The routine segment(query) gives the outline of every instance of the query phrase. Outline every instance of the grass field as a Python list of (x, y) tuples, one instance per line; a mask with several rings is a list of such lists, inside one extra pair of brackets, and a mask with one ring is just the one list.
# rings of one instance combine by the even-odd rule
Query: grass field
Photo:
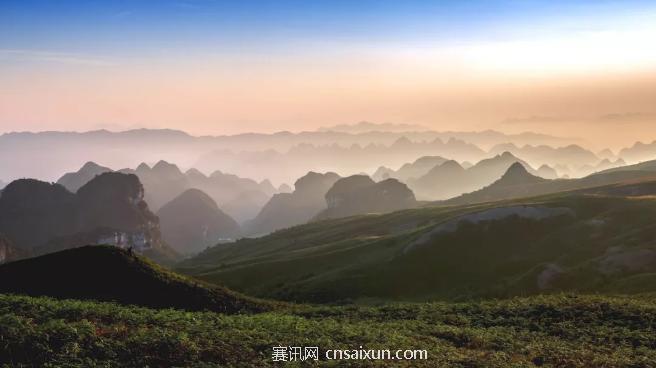
[[(321, 360), (302, 365), (296, 362), (284, 366), (332, 366), (485, 367), (651, 367), (656, 359), (656, 306), (649, 298), (556, 295), (470, 303), (410, 303), (368, 307), (290, 306), (266, 313), (229, 315), (206, 312), (189, 312), (169, 309), (159, 310), (96, 302), (0, 295), (0, 362), (5, 365), (35, 367), (213, 367), (218, 366), (249, 367), (282, 366), (272, 361), (273, 346), (319, 346)], [(361, 346), (365, 349), (421, 349), (427, 351), (427, 360), (397, 361), (325, 360), (326, 349), (357, 349)]]
[[(407, 301), (458, 300), (568, 291), (585, 292), (656, 292), (656, 284), (642, 282), (642, 287), (624, 288), (627, 279), (656, 273), (656, 227), (652, 220), (656, 215), (656, 199), (568, 193), (534, 198), (470, 206), (428, 207), (379, 215), (367, 215), (317, 222), (286, 229), (261, 238), (241, 240), (231, 244), (218, 245), (179, 265), (177, 271), (254, 296), (297, 301), (322, 302), (347, 302), (364, 299)], [(541, 218), (530, 218), (514, 215), (474, 222), (466, 216), (488, 210), (519, 207), (538, 211), (554, 211), (562, 215)], [(448, 231), (435, 231), (450, 222), (459, 224)]]

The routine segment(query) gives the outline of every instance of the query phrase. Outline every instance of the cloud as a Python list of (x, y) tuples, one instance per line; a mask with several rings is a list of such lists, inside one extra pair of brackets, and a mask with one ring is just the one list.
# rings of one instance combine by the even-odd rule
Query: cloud
[(64, 64), (81, 65), (101, 67), (113, 66), (117, 64), (112, 61), (80, 54), (37, 50), (17, 49), (0, 49), (0, 63), (4, 60), (23, 62), (27, 61), (46, 62)]

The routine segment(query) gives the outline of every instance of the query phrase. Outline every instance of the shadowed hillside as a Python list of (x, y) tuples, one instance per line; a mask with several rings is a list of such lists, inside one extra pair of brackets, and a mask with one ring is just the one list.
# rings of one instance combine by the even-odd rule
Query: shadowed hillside
[(184, 254), (196, 253), (222, 240), (234, 239), (240, 232), (239, 225), (231, 217), (224, 213), (208, 195), (197, 189), (189, 189), (162, 207), (157, 213), (160, 220), (163, 240), (173, 247), (177, 251)]
[(138, 252), (148, 255), (161, 262), (170, 263), (178, 257), (161, 239), (158, 218), (151, 212), (143, 199), (144, 190), (136, 175), (109, 172), (96, 176), (83, 186), (74, 194), (68, 191), (62, 185), (46, 183), (30, 179), (17, 180), (8, 185), (0, 197), (0, 230), (14, 245), (17, 249), (34, 254), (42, 254), (89, 244), (110, 244), (125, 248), (132, 247)]
[(160, 308), (173, 308), (191, 310), (208, 310), (229, 313), (261, 311), (269, 308), (267, 304), (245, 297), (221, 287), (209, 286), (172, 273), (143, 258), (124, 250), (109, 246), (87, 246), (29, 259), (13, 262), (0, 266), (0, 293), (11, 293), (62, 298), (91, 299)]
[[(652, 220), (656, 215), (656, 202), (651, 199), (626, 198), (616, 185), (612, 192), (600, 187), (593, 195), (573, 193), (472, 206), (427, 207), (377, 215), (358, 216), (312, 223), (277, 232), (263, 238), (247, 239), (211, 248), (179, 266), (180, 271), (251, 294), (290, 300), (331, 301), (370, 298), (406, 300), (456, 299), (473, 297), (535, 294), (561, 290), (625, 292), (624, 284), (634, 277), (649, 278), (656, 270), (656, 229)], [(646, 282), (632, 288), (632, 292), (656, 292), (655, 286)], [(526, 176), (518, 166), (508, 176)]]
[(411, 179), (407, 183), (416, 195), (418, 199), (429, 200), (445, 199), (476, 190), (490, 184), (502, 176), (507, 169), (515, 163), (519, 162), (533, 174), (538, 176), (538, 172), (532, 169), (528, 164), (507, 151), (491, 158), (481, 160), (471, 167), (466, 169), (455, 161), (449, 160), (435, 166), (422, 176), (415, 179)]
[(411, 190), (404, 184), (395, 179), (387, 179), (377, 183), (365, 175), (355, 175), (336, 181), (325, 196), (327, 207), (313, 219), (318, 220), (342, 217), (368, 213), (382, 213), (416, 207), (417, 203)]
[(322, 210), (326, 208), (324, 195), (341, 176), (331, 172), (323, 174), (313, 172), (309, 172), (294, 183), (295, 189), (292, 193), (281, 193), (274, 195), (253, 220), (246, 225), (246, 230), (249, 234), (260, 235), (265, 234), (280, 229), (308, 222)]
[[(634, 182), (644, 182), (656, 179), (656, 171), (644, 170), (610, 170), (594, 174), (578, 179), (556, 179), (550, 180), (531, 175), (522, 164), (516, 163), (499, 179), (490, 185), (478, 190), (445, 201), (441, 204), (458, 205), (497, 201), (569, 191), (588, 191), (595, 192), (596, 188), (611, 185), (618, 185), (622, 186)], [(650, 186), (645, 184), (642, 189)]]

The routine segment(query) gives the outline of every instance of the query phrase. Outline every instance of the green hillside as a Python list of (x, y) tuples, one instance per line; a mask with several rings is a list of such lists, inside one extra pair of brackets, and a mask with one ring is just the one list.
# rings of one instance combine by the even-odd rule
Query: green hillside
[(62, 298), (87, 299), (116, 302), (158, 308), (174, 308), (190, 310), (207, 310), (230, 313), (262, 311), (270, 309), (273, 304), (252, 299), (218, 286), (207, 285), (176, 274), (165, 269), (142, 257), (112, 246), (85, 246), (33, 258), (0, 265), (0, 293), (9, 293)]
[[(471, 303), (443, 303), (395, 304), (377, 307), (318, 307), (300, 306), (290, 309), (251, 315), (228, 315), (204, 312), (189, 312), (120, 306), (115, 304), (0, 295), (0, 365), (38, 367), (232, 367), (314, 366), (367, 367), (372, 366), (429, 367), (650, 367), (656, 359), (656, 306), (652, 300), (620, 297), (557, 295)], [(327, 349), (358, 349), (426, 350), (427, 360), (357, 360), (325, 361)], [(303, 364), (281, 364), (272, 362), (273, 346), (317, 346), (322, 360)]]
[(618, 191), (618, 185), (596, 190), (594, 194), (570, 193), (472, 206), (427, 207), (379, 215), (359, 216), (302, 225), (255, 239), (244, 239), (234, 243), (218, 245), (179, 265), (178, 270), (210, 282), (215, 282), (251, 295), (297, 301), (332, 302), (373, 299), (394, 300), (454, 300), (483, 297), (502, 297), (564, 291), (596, 292), (601, 291), (636, 292), (656, 291), (656, 284), (642, 282), (642, 287), (623, 287), (630, 280), (647, 278), (656, 273), (656, 201), (651, 198), (638, 198), (610, 195)]

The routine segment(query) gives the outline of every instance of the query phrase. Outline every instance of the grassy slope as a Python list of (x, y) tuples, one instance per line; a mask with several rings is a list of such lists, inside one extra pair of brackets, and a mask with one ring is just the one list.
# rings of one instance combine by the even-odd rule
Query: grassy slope
[(103, 300), (159, 308), (177, 308), (191, 310), (210, 310), (231, 313), (268, 310), (272, 304), (246, 297), (221, 287), (205, 284), (168, 271), (146, 259), (112, 246), (86, 246), (10, 263), (0, 266), (0, 292), (67, 298)]
[[(327, 349), (353, 349), (362, 346), (367, 349), (426, 349), (429, 360), (404, 362), (378, 361), (375, 366), (452, 367), (506, 367), (510, 366), (585, 367), (649, 367), (656, 359), (656, 304), (647, 299), (615, 297), (557, 295), (471, 303), (444, 303), (400, 304), (377, 307), (317, 307), (301, 306), (255, 315), (226, 315), (207, 312), (188, 312), (120, 306), (116, 304), (0, 295), (0, 364), (62, 367), (151, 367), (278, 366), (271, 361), (272, 346), (320, 346), (322, 357)], [(342, 361), (340, 366), (374, 366), (370, 361)], [(335, 366), (337, 362), (324, 362), (318, 365)]]
[[(620, 272), (608, 276), (599, 274), (599, 263), (611, 248), (625, 252), (650, 247), (656, 240), (656, 227), (652, 220), (656, 215), (656, 201), (647, 198), (637, 199), (568, 193), (527, 199), (460, 207), (429, 207), (380, 215), (360, 216), (308, 224), (277, 232), (265, 237), (217, 246), (180, 265), (178, 271), (254, 295), (304, 301), (331, 301), (367, 297), (403, 300), (450, 299), (475, 296), (498, 296), (521, 295), (554, 290), (606, 291), (609, 280), (618, 283), (626, 277), (635, 277), (635, 272)], [(405, 254), (403, 250), (407, 244), (427, 233), (438, 224), (464, 213), (518, 204), (526, 204), (569, 208), (576, 214), (576, 218), (562, 217), (538, 221), (513, 218), (491, 222), (480, 226), (466, 226), (454, 233), (432, 237), (429, 245)], [(538, 290), (537, 278), (547, 264), (556, 264), (567, 273), (549, 285), (549, 290)], [(656, 285), (644, 291), (654, 291)]]

